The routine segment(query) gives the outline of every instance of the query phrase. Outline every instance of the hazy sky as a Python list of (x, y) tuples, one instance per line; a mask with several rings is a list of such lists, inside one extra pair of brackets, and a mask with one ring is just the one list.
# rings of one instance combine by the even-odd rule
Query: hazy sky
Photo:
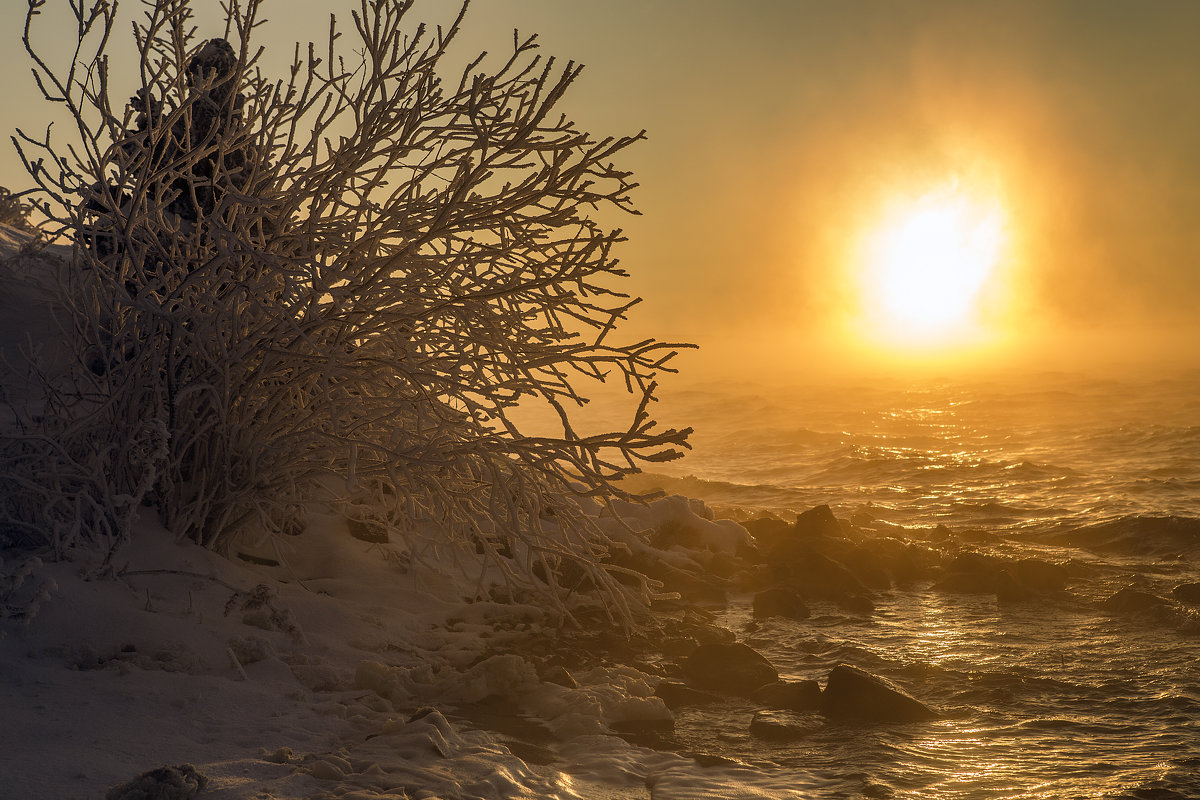
[[(544, 52), (588, 65), (563, 109), (595, 134), (650, 133), (624, 160), (642, 183), (636, 198), (644, 216), (627, 220), (623, 262), (634, 274), (632, 289), (647, 299), (634, 325), (661, 337), (698, 341), (713, 360), (734, 360), (745, 350), (796, 364), (829, 352), (855, 302), (853, 253), (885, 209), (953, 184), (999, 199), (1005, 211), (1008, 242), (992, 305), (1003, 325), (1038, 336), (1016, 346), (1044, 353), (1050, 342), (1112, 331), (1102, 350), (1148, 326), (1191, 330), (1169, 348), (1200, 366), (1200, 336), (1193, 322), (1200, 299), (1200, 75), (1200, 3), (1085, 0), (1021, 2), (897, 2), (893, 0), (604, 0), (477, 0), (468, 22), (472, 49), (504, 50), (515, 27), (540, 34)], [(18, 2), (0, 11), (5, 81), (0, 91), (7, 123), (36, 127), (46, 114), (36, 103), (20, 47)], [(265, 7), (279, 44), (322, 37), (327, 13), (349, 3), (276, 0)], [(14, 155), (0, 159), (0, 184), (22, 186), (21, 170)], [(417, 7), (445, 19), (449, 4), (439, 0)], [(202, 21), (201, 36), (219, 34), (211, 15)], [(195, 4), (212, 15), (216, 0)]]

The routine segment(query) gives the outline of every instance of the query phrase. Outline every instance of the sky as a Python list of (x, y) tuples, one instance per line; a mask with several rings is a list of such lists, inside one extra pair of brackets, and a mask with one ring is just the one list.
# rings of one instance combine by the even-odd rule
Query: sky
[[(1200, 367), (1200, 229), (1193, 223), (1200, 208), (1200, 74), (1200, 2), (1083, 0), (994, 3), (872, 0), (605, 0), (476, 0), (468, 17), (464, 49), (504, 52), (514, 29), (539, 34), (544, 53), (586, 64), (584, 74), (564, 99), (561, 109), (596, 136), (648, 132), (621, 160), (641, 184), (634, 197), (642, 215), (619, 220), (631, 239), (618, 255), (632, 274), (628, 288), (645, 299), (627, 330), (701, 345), (683, 364), (703, 375), (776, 370), (798, 374), (853, 364), (907, 368), (1169, 361)], [(952, 331), (936, 346), (905, 349), (885, 330), (865, 334), (864, 253), (882, 228), (933, 198), (952, 195), (1000, 210), (1005, 240), (991, 275), (972, 301), (982, 338)], [(5, 81), (0, 91), (7, 127), (41, 128), (49, 112), (37, 97), (19, 41), (21, 10), (12, 2), (0, 13)], [(352, 3), (272, 0), (262, 41), (283, 59), (293, 41), (323, 38), (328, 14)], [(20, 164), (11, 150), (0, 159), (0, 185), (23, 186)], [(216, 1), (197, 2), (203, 36), (220, 34)], [(39, 21), (48, 43), (68, 41), (70, 30), (48, 13)], [(450, 3), (424, 0), (413, 16), (446, 20)]]

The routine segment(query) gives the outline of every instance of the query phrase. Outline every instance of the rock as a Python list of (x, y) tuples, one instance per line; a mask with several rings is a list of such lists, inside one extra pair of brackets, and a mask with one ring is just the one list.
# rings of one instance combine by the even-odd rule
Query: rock
[(834, 516), (828, 505), (819, 505), (798, 515), (795, 524), (796, 534), (801, 537), (824, 536), (839, 536), (842, 532), (841, 524)]
[(743, 523), (743, 527), (749, 532), (760, 548), (768, 548), (787, 538), (792, 535), (792, 526), (782, 520), (766, 517), (765, 517)]
[(691, 654), (699, 644), (698, 640), (691, 636), (678, 636), (676, 637), (669, 637), (662, 640), (660, 647), (663, 654), (670, 657), (685, 657)]
[(841, 563), (819, 552), (803, 542), (795, 540), (774, 548), (768, 555), (768, 562), (775, 567), (777, 575), (799, 591), (803, 596), (819, 599), (833, 600), (850, 595), (870, 596), (871, 592), (856, 576)]
[(206, 776), (200, 773), (190, 763), (174, 766), (165, 766), (145, 772), (132, 780), (112, 787), (105, 793), (105, 800), (190, 800), (198, 795), (208, 782)]
[(773, 586), (775, 570), (765, 564), (755, 564), (737, 573), (732, 580), (732, 585), (735, 591), (741, 593), (756, 592)]
[(749, 728), (751, 735), (771, 741), (790, 741), (802, 738), (823, 727), (824, 723), (818, 716), (810, 714), (799, 714), (788, 711), (768, 711), (758, 711), (752, 719)]
[(1009, 570), (1004, 570), (997, 575), (995, 581), (995, 593), (998, 601), (1005, 602), (1018, 602), (1032, 600), (1036, 594), (1027, 587)]
[(730, 579), (741, 569), (741, 565), (739, 561), (735, 556), (723, 553), (712, 553), (705, 566), (709, 573), (719, 578), (726, 579)]
[[(1061, 566), (1034, 558), (1025, 558), (1008, 564), (997, 571), (991, 579), (994, 591), (1000, 602), (1017, 602), (1031, 600), (1043, 595), (1060, 593), (1065, 590), (1068, 578), (1067, 570)], [(979, 579), (985, 583), (988, 579), (987, 575), (981, 575)], [(977, 575), (980, 573), (965, 573), (969, 575)]]
[(968, 573), (948, 572), (942, 575), (934, 584), (932, 588), (941, 592), (970, 594), (971, 593), (987, 593), (994, 592), (996, 588), (995, 578), (989, 576), (982, 581), (978, 576)]
[(1184, 583), (1174, 587), (1172, 591), (1172, 596), (1179, 601), (1193, 605), (1200, 604), (1200, 583)]
[(932, 720), (939, 716), (936, 712), (887, 679), (852, 666), (839, 664), (830, 672), (825, 689), (821, 697), (821, 713), (833, 719), (865, 722), (902, 723)]
[(1044, 594), (1060, 593), (1066, 589), (1068, 577), (1067, 569), (1059, 565), (1034, 558), (1025, 558), (1016, 562), (1012, 569), (1014, 575), (1024, 587), (1035, 593)]
[(872, 589), (879, 590), (886, 590), (892, 587), (892, 577), (884, 559), (865, 545), (857, 545), (842, 556), (842, 562), (862, 583)]
[(997, 590), (998, 576), (1003, 568), (1003, 562), (997, 557), (979, 553), (961, 553), (951, 561), (941, 579), (936, 583), (934, 588), (946, 592), (987, 594)]
[(696, 527), (675, 519), (667, 519), (658, 526), (650, 535), (650, 544), (659, 549), (668, 549), (675, 546), (681, 546), (688, 549), (699, 549), (704, 545), (700, 530)]
[(928, 533), (927, 537), (930, 541), (943, 542), (957, 538), (955, 533), (949, 528), (943, 524), (939, 524)]
[(750, 565), (754, 565), (762, 563), (762, 555), (760, 549), (757, 545), (748, 543), (740, 543), (734, 554), (735, 559), (742, 564)]
[(777, 587), (764, 590), (755, 595), (753, 602), (753, 614), (755, 618), (764, 618), (776, 616), (799, 620), (808, 618), (812, 614), (801, 598), (796, 592), (786, 588)]
[(610, 723), (610, 727), (614, 732), (639, 736), (648, 736), (670, 734), (674, 729), (674, 718), (655, 718), (647, 719), (621, 720)]
[(294, 751), (289, 747), (283, 746), (272, 752), (263, 751), (261, 755), (264, 761), (279, 764), (290, 764), (296, 757)]
[(693, 638), (700, 644), (732, 644), (738, 640), (738, 635), (726, 627), (715, 624), (715, 616), (696, 608), (689, 608), (684, 610), (683, 615), (671, 631), (679, 636), (687, 636)]
[(840, 608), (855, 614), (866, 616), (874, 612), (875, 608), (875, 604), (870, 598), (860, 594), (849, 594), (844, 596), (837, 598), (836, 602)]
[(578, 688), (578, 684), (568, 670), (564, 667), (560, 665), (555, 665), (546, 669), (541, 678), (544, 682), (556, 684), (570, 689), (574, 689)]
[(656, 688), (654, 694), (662, 699), (666, 706), (673, 710), (679, 707), (709, 704), (722, 701), (719, 696), (694, 689), (682, 683), (671, 681), (661, 681)]
[(773, 708), (794, 711), (815, 711), (821, 708), (821, 688), (815, 680), (794, 681), (782, 681), (762, 686), (751, 694), (751, 699), (760, 704)]
[(344, 780), (346, 774), (339, 764), (332, 759), (319, 759), (309, 765), (309, 773), (315, 778), (322, 781), (339, 782)]
[[(388, 529), (381, 521), (370, 519), (347, 518), (346, 522), (348, 531), (351, 536), (361, 541), (377, 544), (385, 544), (389, 542), (389, 536)], [(477, 543), (477, 552), (483, 552), (482, 543)]]
[(1123, 614), (1133, 614), (1162, 611), (1171, 606), (1171, 601), (1132, 587), (1127, 587), (1120, 590), (1106, 600), (1102, 605), (1106, 611)]
[(874, 540), (870, 546), (874, 555), (880, 560), (895, 583), (908, 584), (929, 577), (930, 570), (940, 561), (940, 554), (928, 547), (888, 536)]
[(760, 687), (778, 681), (778, 671), (760, 654), (743, 643), (721, 644), (708, 643), (700, 645), (685, 661), (683, 666), (685, 674), (695, 686), (734, 695), (748, 695)]
[(1004, 565), (1000, 558), (988, 554), (972, 552), (964, 552), (955, 556), (948, 569), (953, 572), (962, 572), (981, 576), (993, 575)]
[[(733, 644), (736, 640), (736, 634), (731, 630), (725, 627), (709, 623), (702, 623), (686, 629), (687, 633), (693, 637), (700, 644)], [(686, 616), (684, 622), (687, 623)]]
[(234, 636), (228, 642), (229, 650), (237, 661), (240, 666), (244, 667), (248, 665), (262, 661), (275, 655), (274, 649), (269, 642), (259, 637), (253, 636), (244, 637)]
[(331, 692), (343, 688), (340, 674), (333, 666), (326, 664), (294, 664), (289, 666), (296, 681), (307, 689), (314, 692)]

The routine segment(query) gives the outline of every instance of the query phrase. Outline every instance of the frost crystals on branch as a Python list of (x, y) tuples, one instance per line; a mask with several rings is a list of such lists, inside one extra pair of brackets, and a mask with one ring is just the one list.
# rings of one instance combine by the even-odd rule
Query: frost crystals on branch
[[(75, 242), (76, 261), (67, 295), (78, 349), (72, 385), (51, 385), (70, 460), (104, 469), (114, 494), (133, 497), (148, 473), (126, 460), (119, 438), (152, 422), (167, 426), (166, 458), (156, 463), (150, 496), (170, 530), (221, 549), (247, 524), (276, 531), (292, 523), (305, 504), (337, 487), (376, 523), (407, 542), (413, 558), (449, 547), (477, 554), (519, 590), (538, 586), (557, 600), (573, 588), (598, 587), (622, 617), (648, 587), (640, 575), (618, 581), (602, 559), (614, 544), (584, 509), (622, 493), (612, 483), (647, 462), (676, 458), (689, 430), (657, 430), (648, 411), (656, 383), (679, 346), (649, 340), (618, 344), (614, 329), (636, 301), (612, 287), (624, 275), (612, 253), (622, 236), (593, 219), (607, 207), (631, 212), (631, 177), (612, 162), (637, 136), (594, 139), (554, 110), (581, 68), (538, 56), (534, 39), (514, 35), (512, 52), (451, 71), (445, 56), (467, 12), (465, 5), (448, 27), (406, 29), (407, 0), (364, 0), (353, 15), (354, 55), (342, 56), (344, 35), (331, 18), (326, 45), (297, 46), (289, 76), (279, 82), (265, 75), (252, 40), (260, 25), (260, 0), (228, 3), (226, 40), (196, 41), (188, 0), (149, 1), (134, 30), (139, 84), (119, 91), (109, 65), (116, 6), (101, 1), (77, 9), (80, 50), (65, 74), (40, 58), (31, 34), (42, 0), (31, 0), (25, 40), (47, 99), (66, 104), (81, 140), (63, 151), (47, 136), (14, 139), (42, 191), (40, 208)], [(584, 436), (571, 423), (585, 383), (622, 380), (637, 409), (626, 431)], [(515, 405), (535, 401), (555, 411), (558, 435), (526, 436), (512, 417)]]

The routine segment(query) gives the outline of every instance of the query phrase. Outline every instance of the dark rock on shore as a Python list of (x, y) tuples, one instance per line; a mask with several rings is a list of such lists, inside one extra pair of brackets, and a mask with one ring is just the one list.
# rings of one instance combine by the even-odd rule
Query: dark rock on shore
[[(681, 597), (690, 602), (725, 602), (729, 581), (701, 571), (684, 570), (666, 561), (647, 554), (633, 554), (623, 551), (616, 551), (607, 558), (608, 562), (623, 568), (630, 569), (662, 582), (665, 590), (679, 593)], [(574, 576), (564, 576), (559, 579), (560, 585), (574, 585)]]
[[(948, 564), (941, 548), (903, 540), (887, 534), (900, 526), (884, 526), (884, 535), (836, 518), (828, 506), (818, 506), (799, 515), (795, 524), (789, 525), (778, 519), (764, 517), (744, 524), (755, 539), (764, 569), (752, 574), (744, 571), (737, 576), (736, 584), (743, 591), (754, 591), (782, 584), (797, 591), (805, 598), (838, 602), (848, 598), (872, 598), (875, 591), (886, 591), (897, 583), (910, 583), (948, 573), (946, 589), (989, 592), (995, 589), (995, 574), (1006, 562), (997, 558), (982, 571), (988, 576), (983, 583), (978, 580), (979, 568), (971, 568), (972, 553), (960, 564)], [(868, 614), (867, 604), (854, 599), (854, 610)], [(1018, 581), (1025, 580), (1014, 571)]]
[(803, 537), (826, 536), (839, 536), (843, 533), (841, 524), (835, 517), (829, 506), (824, 504), (812, 508), (798, 515), (796, 519), (795, 528), (797, 535)]
[(1030, 600), (1047, 595), (1060, 593), (1065, 590), (1069, 576), (1065, 567), (1035, 558), (1012, 560), (985, 553), (967, 552), (956, 555), (946, 566), (942, 575), (935, 585), (937, 590), (957, 593), (996, 594), (998, 600), (1005, 602)]
[(757, 544), (756, 550), (761, 558), (761, 552), (790, 537), (793, 533), (793, 526), (782, 520), (769, 517), (764, 517), (742, 523), (744, 528), (748, 531)]
[(753, 599), (753, 614), (755, 618), (764, 618), (776, 616), (799, 620), (808, 618), (812, 614), (797, 592), (780, 586), (759, 592)]
[(1066, 589), (1069, 575), (1066, 569), (1061, 565), (1048, 562), (1035, 558), (1025, 558), (1016, 562), (1013, 568), (1014, 575), (1023, 586), (1036, 593), (1045, 594), (1051, 594), (1061, 592)]
[(839, 607), (854, 614), (865, 616), (869, 615), (875, 611), (875, 604), (868, 596), (857, 594), (851, 594), (837, 598), (836, 602)]
[(1175, 599), (1185, 603), (1195, 605), (1200, 604), (1200, 583), (1184, 583), (1174, 587), (1172, 591), (1172, 595)]
[(105, 800), (190, 800), (198, 795), (205, 787), (208, 782), (207, 777), (200, 773), (190, 763), (174, 766), (165, 766), (145, 772), (132, 780), (109, 788), (105, 795)]
[(875, 550), (873, 541), (869, 546), (857, 545), (847, 549), (839, 555), (841, 562), (866, 586), (874, 590), (886, 590), (891, 588), (893, 583), (892, 573), (884, 559)]
[(800, 541), (791, 541), (774, 548), (767, 556), (767, 562), (774, 568), (777, 578), (798, 590), (805, 596), (818, 599), (833, 600), (853, 595), (870, 596), (871, 590), (843, 564), (817, 550), (813, 546)]
[(928, 546), (891, 537), (874, 540), (870, 545), (883, 561), (894, 582), (904, 584), (909, 584), (929, 577), (940, 558), (938, 551)]
[(646, 719), (644, 720), (630, 720), (611, 722), (610, 727), (615, 732), (624, 734), (641, 735), (655, 735), (670, 734), (674, 729), (674, 719)]
[(1102, 605), (1105, 610), (1113, 613), (1124, 614), (1133, 614), (1163, 612), (1171, 607), (1171, 601), (1132, 587), (1125, 587), (1104, 601)]
[(663, 654), (672, 657), (685, 657), (691, 654), (699, 645), (699, 641), (695, 638), (691, 636), (682, 636), (678, 637), (671, 637), (663, 640), (660, 646)]
[(1035, 593), (1021, 583), (1010, 570), (1004, 570), (996, 575), (994, 591), (998, 601), (1005, 602), (1019, 602), (1031, 600), (1036, 597)]
[(684, 672), (694, 686), (733, 695), (748, 695), (760, 687), (778, 681), (778, 672), (763, 656), (745, 644), (702, 644), (683, 663)]
[(676, 631), (682, 636), (691, 636), (698, 644), (733, 644), (736, 640), (736, 634), (728, 628), (715, 624), (715, 617), (709, 613), (697, 608), (688, 608), (683, 614)]
[(816, 680), (805, 680), (796, 682), (781, 681), (763, 686), (753, 692), (750, 697), (755, 701), (771, 708), (795, 711), (818, 711), (821, 707), (821, 689)]
[(560, 665), (553, 665), (545, 669), (545, 673), (540, 676), (543, 681), (566, 687), (572, 689), (578, 688), (578, 684), (574, 678), (566, 668)]
[(661, 681), (656, 688), (654, 694), (662, 699), (667, 707), (673, 710), (679, 707), (709, 704), (721, 701), (719, 696), (706, 692), (694, 689), (682, 683), (673, 681)]
[(1003, 561), (997, 557), (981, 553), (968, 552), (958, 554), (947, 566), (944, 574), (934, 587), (939, 590), (949, 592), (986, 594), (995, 592), (997, 585), (997, 577), (1003, 566)]
[(833, 719), (849, 721), (891, 723), (901, 723), (933, 720), (939, 716), (936, 712), (887, 679), (848, 665), (839, 664), (830, 672), (826, 687), (821, 697), (821, 713)]
[(749, 728), (751, 735), (767, 740), (776, 741), (790, 741), (802, 738), (823, 727), (824, 721), (818, 716), (810, 714), (799, 714), (787, 711), (768, 711), (758, 711), (752, 719)]

